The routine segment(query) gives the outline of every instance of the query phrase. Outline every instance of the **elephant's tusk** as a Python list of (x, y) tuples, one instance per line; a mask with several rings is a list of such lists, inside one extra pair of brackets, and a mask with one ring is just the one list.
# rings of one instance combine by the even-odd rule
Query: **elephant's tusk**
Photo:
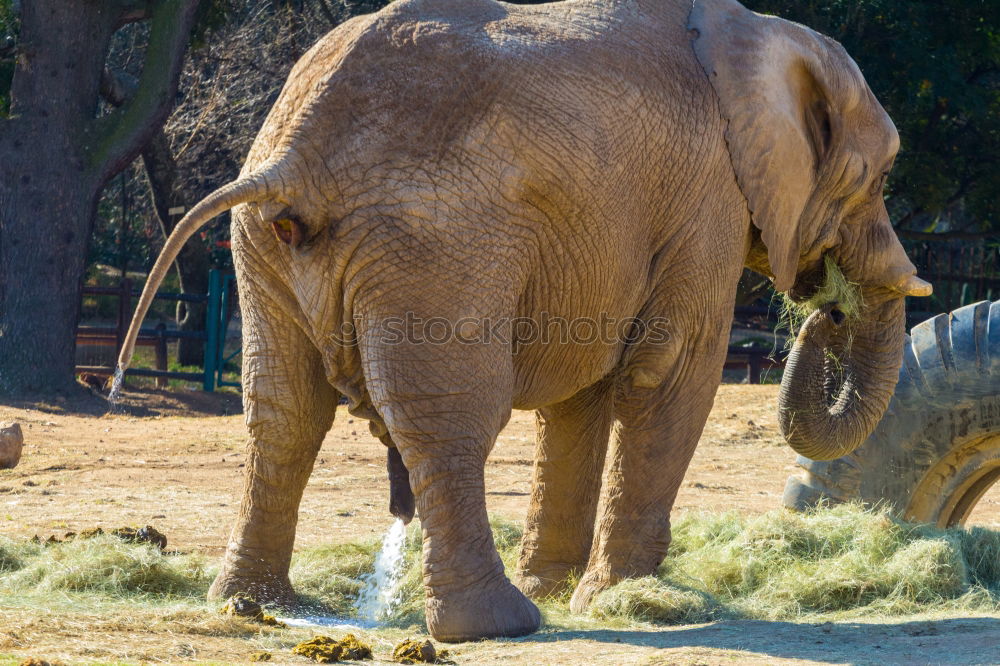
[(892, 287), (892, 289), (906, 296), (921, 297), (925, 297), (930, 296), (933, 292), (933, 288), (930, 283), (914, 275), (909, 275)]

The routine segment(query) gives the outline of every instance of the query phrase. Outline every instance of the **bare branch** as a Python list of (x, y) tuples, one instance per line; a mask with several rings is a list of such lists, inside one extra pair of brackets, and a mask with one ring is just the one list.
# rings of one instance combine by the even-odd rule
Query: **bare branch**
[(337, 26), (339, 22), (333, 13), (333, 12), (325, 0), (318, 0), (318, 4), (324, 17), (329, 23), (331, 27)]

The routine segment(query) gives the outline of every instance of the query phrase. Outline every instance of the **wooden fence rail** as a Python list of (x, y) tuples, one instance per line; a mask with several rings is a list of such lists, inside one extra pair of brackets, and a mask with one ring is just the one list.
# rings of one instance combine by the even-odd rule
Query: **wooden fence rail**
[[(220, 305), (223, 299), (221, 291), (223, 281), (219, 271), (211, 271), (210, 289), (208, 294), (186, 294), (167, 292), (158, 292), (154, 299), (195, 303), (205, 303), (208, 309), (207, 325), (204, 331), (169, 330), (163, 322), (154, 327), (141, 328), (136, 342), (137, 346), (155, 347), (155, 369), (129, 368), (126, 375), (133, 376), (155, 377), (158, 388), (165, 386), (168, 379), (202, 382), (204, 390), (212, 391), (219, 382), (217, 370), (219, 366), (217, 358), (221, 352), (221, 342), (226, 336), (217, 329), (224, 324), (219, 321)], [(142, 292), (134, 289), (132, 280), (125, 279), (116, 287), (84, 286), (83, 296), (112, 296), (118, 299), (117, 315), (115, 326), (78, 326), (76, 340), (78, 345), (103, 346), (112, 346), (117, 350), (121, 349), (131, 321), (133, 298), (137, 298)], [(205, 361), (203, 371), (199, 373), (168, 371), (167, 346), (169, 341), (176, 339), (195, 339), (205, 341)], [(75, 369), (78, 374), (102, 377), (113, 375), (115, 368), (111, 366), (77, 365)]]

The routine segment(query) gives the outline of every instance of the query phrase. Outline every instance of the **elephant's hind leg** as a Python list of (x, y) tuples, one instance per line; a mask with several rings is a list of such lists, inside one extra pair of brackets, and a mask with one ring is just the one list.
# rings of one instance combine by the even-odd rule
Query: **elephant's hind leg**
[(710, 411), (725, 357), (726, 339), (688, 342), (688, 347), (660, 385), (651, 387), (623, 386), (616, 395), (612, 458), (605, 483), (603, 513), (597, 528), (587, 568), (571, 600), (571, 610), (582, 612), (597, 594), (625, 578), (654, 575), (670, 544), (670, 511)]
[(292, 321), (281, 319), (278, 308), (270, 303), (261, 307), (259, 294), (247, 294), (244, 304), (243, 395), (250, 438), (245, 473), (244, 490), (237, 521), (232, 531), (222, 567), (209, 592), (210, 598), (226, 598), (238, 592), (249, 593), (259, 601), (291, 605), (295, 599), (288, 577), (300, 500), (324, 436), (331, 426), (337, 402), (337, 394), (325, 378), (319, 353)]
[(513, 372), (508, 347), (499, 343), (422, 342), (409, 340), (395, 344), (385, 342), (390, 333), (381, 322), (390, 318), (374, 317), (375, 324), (361, 336), (361, 350), (368, 390), (407, 468), (423, 532), (424, 576), (427, 627), (436, 639), (446, 641), (461, 641), (492, 637), (521, 635), (535, 631), (540, 623), (539, 611), (508, 581), (491, 534), (485, 504), (484, 464), (496, 437), (510, 416)]
[(613, 415), (613, 383), (603, 380), (562, 403), (539, 409), (536, 416), (537, 432), (536, 458), (530, 507), (528, 512), (518, 569), (518, 587), (531, 598), (540, 598), (559, 592), (566, 586), (569, 574), (574, 571), (582, 573), (588, 561), (593, 535), (603, 469)]

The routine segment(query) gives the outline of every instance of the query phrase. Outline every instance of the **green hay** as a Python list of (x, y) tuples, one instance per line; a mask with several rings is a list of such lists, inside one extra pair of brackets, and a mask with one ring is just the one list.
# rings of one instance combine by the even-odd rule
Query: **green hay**
[(717, 606), (711, 596), (703, 592), (681, 588), (653, 576), (625, 581), (599, 594), (595, 599), (590, 610), (591, 615), (598, 619), (612, 619), (625, 618), (658, 624), (707, 623), (716, 617)]
[(1000, 535), (995, 531), (978, 527), (974, 527), (970, 529), (957, 532), (962, 541), (961, 546), (971, 582), (975, 585), (986, 588), (1000, 588)]
[(101, 534), (92, 538), (71, 540), (47, 545), (29, 543), (14, 545), (9, 540), (0, 545), (0, 556), (9, 572), (0, 576), (0, 593), (47, 592), (94, 592), (117, 597), (141, 595), (178, 596), (204, 596), (211, 581), (201, 556), (167, 556), (154, 545), (129, 543), (109, 534)]
[[(781, 510), (750, 518), (734, 513), (685, 515), (674, 525), (671, 549), (657, 576), (623, 582), (595, 597), (589, 616), (603, 622), (668, 624), (702, 622), (729, 617), (781, 620), (821, 617), (885, 616), (954, 610), (995, 612), (1000, 606), (1000, 533), (978, 528), (944, 530), (899, 522), (880, 510), (868, 510), (852, 505), (842, 505), (802, 514)], [(360, 585), (357, 579), (372, 570), (379, 544), (374, 542), (309, 550), (295, 556), (292, 578), (301, 591), (323, 598), (325, 603), (350, 615)], [(400, 587), (400, 602), (386, 623), (393, 627), (420, 626), (424, 620), (424, 591), (420, 560), (420, 531), (415, 525), (407, 536), (405, 571)], [(500, 555), (510, 576), (515, 569), (522, 529), (514, 523), (493, 518), (491, 525)], [(581, 622), (566, 613), (575, 580), (571, 580), (567, 591), (539, 603), (545, 616), (563, 625)]]
[(18, 570), (24, 566), (26, 561), (35, 556), (42, 551), (43, 545), (30, 541), (18, 542), (5, 537), (0, 537), (0, 575)]
[(750, 518), (734, 514), (684, 516), (675, 527), (672, 550), (657, 577), (621, 583), (600, 595), (591, 612), (597, 616), (661, 623), (704, 621), (713, 617), (736, 617), (767, 620), (790, 620), (821, 617), (889, 616), (960, 609), (994, 612), (1000, 609), (1000, 533), (983, 530), (943, 530), (896, 521), (884, 511), (866, 510), (850, 504), (801, 514), (781, 510)]
[(837, 303), (839, 309), (850, 323), (860, 319), (864, 304), (860, 287), (855, 283), (848, 281), (834, 260), (828, 254), (824, 259), (824, 282), (811, 298), (802, 302), (795, 302), (785, 293), (780, 294), (781, 302), (781, 320), (791, 333), (796, 333), (810, 314), (828, 303)]
[(352, 615), (354, 602), (360, 592), (362, 576), (373, 571), (379, 545), (375, 540), (359, 543), (339, 544), (308, 549), (295, 555), (290, 571), (290, 579), (295, 589), (313, 605), (320, 606), (327, 612), (338, 615), (347, 616)]
[[(751, 517), (735, 513), (683, 515), (674, 523), (672, 549), (655, 576), (620, 583), (596, 596), (588, 617), (571, 616), (568, 611), (569, 593), (556, 595), (539, 603), (548, 622), (564, 626), (627, 626), (639, 623), (668, 624), (702, 622), (725, 618), (823, 621), (849, 618), (967, 611), (994, 613), (1000, 611), (1000, 533), (981, 528), (945, 530), (897, 521), (884, 511), (843, 504), (802, 514), (779, 510)], [(0, 538), (0, 595), (9, 606), (117, 612), (126, 607), (168, 610), (171, 604), (181, 603), (186, 625), (200, 617), (221, 632), (217, 606), (204, 600), (214, 572), (200, 555), (167, 555), (152, 545), (127, 543), (108, 535), (48, 545)], [(334, 614), (351, 617), (364, 574), (372, 571), (379, 544), (369, 541), (305, 549), (294, 556), (291, 579), (299, 592)], [(420, 561), (421, 538), (418, 524), (409, 529), (399, 604), (386, 624), (393, 628), (421, 627), (424, 621), (424, 589)], [(490, 526), (509, 575), (513, 574), (521, 535), (519, 525), (494, 518)], [(225, 632), (258, 631), (239, 618), (229, 618)]]

